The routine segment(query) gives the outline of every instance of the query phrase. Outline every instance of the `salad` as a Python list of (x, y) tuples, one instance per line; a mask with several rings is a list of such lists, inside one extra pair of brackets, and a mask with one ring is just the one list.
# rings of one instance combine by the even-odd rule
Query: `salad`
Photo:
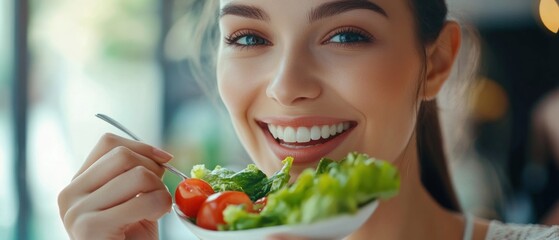
[(342, 214), (355, 214), (360, 207), (378, 199), (386, 199), (397, 195), (400, 183), (397, 169), (390, 163), (372, 158), (364, 154), (354, 152), (348, 154), (346, 158), (338, 161), (323, 158), (315, 169), (305, 169), (294, 183), (288, 184), (290, 177), (289, 173), (293, 160), (289, 157), (283, 160), (283, 168), (272, 176), (268, 177), (253, 164), (249, 164), (245, 169), (238, 172), (232, 171), (218, 166), (212, 170), (207, 169), (202, 165), (196, 165), (191, 172), (191, 178), (183, 180), (176, 189), (175, 196), (175, 202), (180, 211), (194, 223), (198, 226), (206, 229), (223, 231), (234, 230), (242, 230), (281, 225), (288, 225), (312, 223)]

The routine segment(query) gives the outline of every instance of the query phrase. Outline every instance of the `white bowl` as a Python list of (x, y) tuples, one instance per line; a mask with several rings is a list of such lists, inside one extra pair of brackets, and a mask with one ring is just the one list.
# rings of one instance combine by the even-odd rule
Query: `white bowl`
[(231, 239), (254, 240), (263, 240), (267, 237), (272, 235), (281, 234), (289, 235), (313, 239), (327, 240), (342, 239), (358, 229), (370, 216), (374, 212), (378, 205), (378, 200), (370, 203), (362, 207), (354, 214), (344, 214), (319, 221), (311, 224), (289, 225), (283, 225), (245, 230), (229, 231), (214, 231), (201, 228), (189, 221), (181, 212), (176, 205), (173, 205), (173, 209), (181, 221), (190, 231), (203, 240), (226, 240)]

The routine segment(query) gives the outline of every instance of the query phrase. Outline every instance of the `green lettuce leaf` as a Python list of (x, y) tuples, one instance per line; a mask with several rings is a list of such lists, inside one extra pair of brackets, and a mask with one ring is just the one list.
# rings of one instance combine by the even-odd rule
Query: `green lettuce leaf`
[[(377, 199), (385, 199), (395, 196), (398, 192), (400, 185), (398, 170), (390, 163), (372, 158), (366, 155), (353, 152), (339, 162), (328, 159), (322, 159), (315, 170), (307, 169), (302, 172), (299, 177), (291, 186), (286, 186), (286, 182), (282, 182), (281, 187), (272, 191), (268, 196), (267, 204), (260, 213), (251, 213), (239, 206), (228, 206), (224, 212), (224, 219), (228, 225), (223, 226), (222, 230), (239, 230), (278, 225), (289, 224), (311, 223), (344, 213), (355, 213), (359, 207)], [(289, 169), (282, 169), (288, 171), (283, 173), (288, 175)]]
[(206, 169), (204, 165), (195, 165), (191, 171), (191, 177), (202, 179), (209, 183), (216, 192), (229, 191), (241, 191), (246, 193), (253, 202), (267, 195), (271, 192), (279, 189), (288, 183), (290, 177), (289, 172), (291, 168), (293, 160), (292, 158), (286, 158), (283, 162), (284, 164), (281, 170), (269, 178), (253, 164), (249, 164), (246, 168), (238, 172), (227, 169), (217, 165), (213, 170)]

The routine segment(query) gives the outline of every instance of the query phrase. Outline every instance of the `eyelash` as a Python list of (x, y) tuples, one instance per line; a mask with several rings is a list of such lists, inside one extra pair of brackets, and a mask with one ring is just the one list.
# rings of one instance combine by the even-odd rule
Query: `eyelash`
[[(228, 36), (226, 36), (224, 40), (227, 45), (240, 48), (248, 48), (259, 47), (263, 45), (271, 45), (271, 43), (266, 39), (260, 36), (262, 35), (254, 31), (248, 30), (240, 30)], [(249, 36), (253, 36), (264, 41), (265, 42), (264, 44), (250, 45), (240, 44), (236, 42), (240, 40), (240, 39), (244, 37), (248, 37)]]
[[(324, 44), (332, 44), (349, 46), (362, 44), (373, 43), (376, 41), (376, 38), (371, 34), (359, 28), (353, 27), (343, 27), (336, 30), (332, 33), (328, 35), (327, 34), (326, 40), (321, 43)], [(363, 39), (355, 42), (331, 42), (332, 38), (341, 34), (356, 34)]]
[[(361, 29), (354, 27), (343, 27), (336, 30), (332, 34), (327, 35), (326, 40), (321, 43), (324, 44), (333, 44), (351, 47), (351, 46), (355, 45), (371, 43), (375, 42), (376, 38), (371, 34)], [(229, 46), (237, 47), (242, 49), (247, 48), (262, 47), (260, 46), (272, 45), (268, 40), (263, 37), (258, 33), (254, 31), (248, 30), (240, 30), (224, 38), (225, 43)], [(332, 38), (341, 34), (357, 34), (361, 39), (355, 42), (331, 42)], [(250, 36), (255, 37), (265, 42), (262, 44), (249, 45), (243, 44), (239, 44), (238, 41), (244, 37), (248, 37)]]

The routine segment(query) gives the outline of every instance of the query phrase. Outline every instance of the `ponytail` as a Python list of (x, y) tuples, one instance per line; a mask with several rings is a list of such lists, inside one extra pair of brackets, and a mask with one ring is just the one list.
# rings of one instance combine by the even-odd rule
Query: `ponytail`
[(450, 210), (460, 212), (461, 208), (454, 191), (447, 164), (438, 113), (438, 109), (436, 100), (432, 100), (423, 102), (420, 107), (418, 115), (418, 121), (416, 127), (419, 159), (420, 163), (421, 179), (422, 183), (440, 205)]

